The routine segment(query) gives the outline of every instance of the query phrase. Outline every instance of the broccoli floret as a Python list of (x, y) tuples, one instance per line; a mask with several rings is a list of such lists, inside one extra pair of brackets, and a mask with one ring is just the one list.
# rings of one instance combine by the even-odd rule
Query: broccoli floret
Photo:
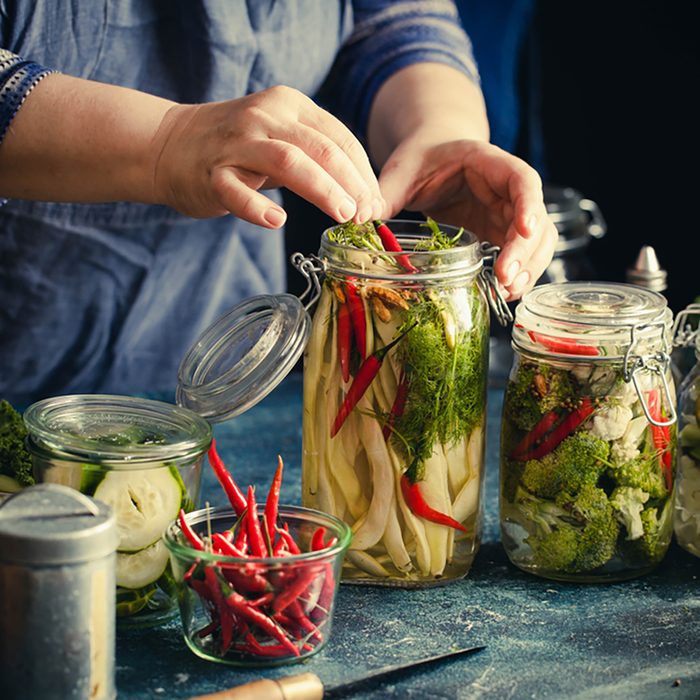
[(608, 470), (609, 476), (615, 481), (618, 486), (624, 486), (638, 488), (647, 493), (651, 499), (662, 499), (668, 495), (668, 490), (662, 473), (658, 455), (642, 454), (622, 465), (615, 465)]
[(610, 498), (610, 502), (615, 511), (615, 515), (620, 523), (625, 526), (627, 533), (627, 540), (636, 540), (644, 535), (644, 529), (641, 515), (644, 509), (644, 504), (649, 500), (649, 494), (643, 491), (639, 488), (625, 487), (617, 487), (613, 492)]
[(593, 570), (603, 565), (614, 556), (620, 528), (606, 494), (602, 489), (586, 484), (577, 496), (563, 493), (554, 501), (539, 498), (520, 488), (516, 496), (514, 506), (518, 520), (528, 532), (527, 543), (532, 549), (533, 564), (544, 570), (577, 573)]
[(620, 528), (604, 490), (586, 484), (576, 497), (562, 492), (555, 502), (540, 499), (522, 490), (516, 500), (522, 516), (528, 520), (527, 527), (529, 534), (526, 540), (532, 549), (533, 563), (542, 569), (570, 573), (586, 572), (600, 567), (613, 557)]
[(568, 571), (577, 555), (579, 535), (572, 527), (564, 525), (539, 538), (529, 538), (528, 542), (532, 548), (534, 558), (538, 566), (546, 570), (559, 571)]
[(527, 461), (522, 474), (522, 484), (531, 492), (544, 498), (551, 498), (564, 491), (575, 496), (586, 485), (595, 485), (606, 467), (606, 463), (609, 453), (609, 443), (586, 432), (578, 432), (564, 440), (556, 449), (541, 458)]
[(569, 572), (580, 572), (589, 571), (601, 566), (611, 559), (615, 552), (620, 526), (605, 491), (594, 486), (585, 485), (575, 499), (563, 493), (556, 502), (571, 514), (575, 521), (583, 524), (579, 534), (576, 556), (570, 565), (565, 570)]
[(31, 457), (25, 446), (27, 431), (20, 415), (6, 400), (0, 400), (0, 473), (15, 480), (22, 486), (27, 486), (35, 483)]
[(570, 372), (545, 365), (523, 363), (518, 369), (516, 375), (509, 383), (507, 387), (507, 395), (504, 403), (508, 419), (522, 430), (530, 431), (545, 413), (559, 406), (565, 406), (576, 397), (575, 379)]
[(661, 512), (656, 508), (648, 508), (642, 512), (641, 517), (643, 528), (643, 536), (638, 540), (642, 553), (650, 563), (656, 563), (662, 559), (668, 546), (671, 536), (672, 517), (670, 517), (671, 511), (671, 500), (669, 499)]

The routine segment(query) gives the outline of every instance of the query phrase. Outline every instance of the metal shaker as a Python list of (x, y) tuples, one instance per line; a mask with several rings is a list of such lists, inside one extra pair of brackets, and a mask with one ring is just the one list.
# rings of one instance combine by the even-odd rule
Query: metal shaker
[(0, 675), (4, 699), (110, 700), (116, 696), (114, 681), (115, 634), (115, 566), (117, 539), (115, 519), (110, 507), (67, 487), (55, 484), (42, 484), (24, 489), (0, 504)]

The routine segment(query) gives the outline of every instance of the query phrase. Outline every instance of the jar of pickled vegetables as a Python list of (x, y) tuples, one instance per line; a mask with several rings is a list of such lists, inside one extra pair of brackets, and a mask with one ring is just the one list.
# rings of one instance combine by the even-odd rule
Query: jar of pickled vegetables
[(319, 254), (325, 273), (305, 355), (302, 484), (302, 504), (338, 516), (352, 527), (353, 536), (343, 570), (343, 581), (411, 587), (440, 583), (465, 576), (479, 547), (485, 425), (490, 299), (500, 314), (508, 311), (491, 285), (484, 259), (488, 252), (471, 233), (428, 220), (342, 225), (324, 231)]
[(697, 361), (679, 387), (679, 445), (680, 449), (674, 507), (674, 528), (677, 542), (684, 548), (696, 556), (700, 556), (700, 335), (696, 318), (690, 322), (691, 318), (700, 316), (700, 304), (691, 304), (677, 316), (674, 331), (674, 344), (680, 347), (694, 347), (695, 355)]
[(676, 430), (675, 394), (670, 370), (671, 314), (663, 295), (627, 284), (581, 282), (543, 285), (526, 294), (517, 307), (512, 336), (515, 357), (504, 397), (501, 440), (500, 513), (502, 543), (511, 561), (521, 569), (543, 577), (565, 581), (615, 581), (639, 576), (652, 570), (664, 557), (672, 537), (672, 497), (674, 486)]
[(73, 395), (49, 398), (33, 404), (24, 412), (24, 420), (29, 431), (28, 448), (32, 455), (36, 481), (69, 486), (111, 506), (115, 514), (118, 539), (116, 562), (116, 612), (120, 626), (137, 626), (157, 624), (177, 614), (174, 582), (170, 571), (169, 554), (161, 538), (164, 531), (180, 510), (191, 511), (195, 506), (199, 494), (203, 457), (211, 442), (212, 432), (209, 423), (191, 411), (168, 403), (127, 396), (99, 395)]

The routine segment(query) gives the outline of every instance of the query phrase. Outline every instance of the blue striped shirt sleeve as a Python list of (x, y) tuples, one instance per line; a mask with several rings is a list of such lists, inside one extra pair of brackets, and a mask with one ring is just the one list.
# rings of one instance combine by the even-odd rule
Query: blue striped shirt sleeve
[(374, 96), (384, 81), (398, 70), (412, 64), (422, 62), (436, 62), (449, 65), (461, 71), (479, 85), (479, 75), (470, 40), (460, 24), (458, 11), (452, 0), (355, 0), (353, 4), (354, 16), (354, 28), (341, 50), (319, 96), (319, 101), (330, 109), (364, 140), (369, 112)]
[(40, 80), (53, 71), (31, 61), (25, 60), (19, 56), (5, 49), (0, 48), (0, 145), (3, 140), (11, 122), (27, 96)]

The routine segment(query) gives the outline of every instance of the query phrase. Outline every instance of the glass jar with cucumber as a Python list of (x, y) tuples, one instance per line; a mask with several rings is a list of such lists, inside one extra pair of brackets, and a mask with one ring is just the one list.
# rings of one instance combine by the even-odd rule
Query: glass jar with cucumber
[(164, 531), (181, 509), (192, 511), (198, 499), (203, 456), (211, 443), (212, 431), (208, 422), (190, 410), (164, 402), (133, 397), (105, 395), (75, 395), (54, 397), (32, 404), (23, 415), (29, 434), (27, 445), (33, 460), (37, 481), (67, 485), (110, 505), (115, 513), (119, 540), (116, 563), (117, 613), (120, 623), (135, 626), (157, 624), (175, 614), (174, 591), (168, 552), (161, 538)]

